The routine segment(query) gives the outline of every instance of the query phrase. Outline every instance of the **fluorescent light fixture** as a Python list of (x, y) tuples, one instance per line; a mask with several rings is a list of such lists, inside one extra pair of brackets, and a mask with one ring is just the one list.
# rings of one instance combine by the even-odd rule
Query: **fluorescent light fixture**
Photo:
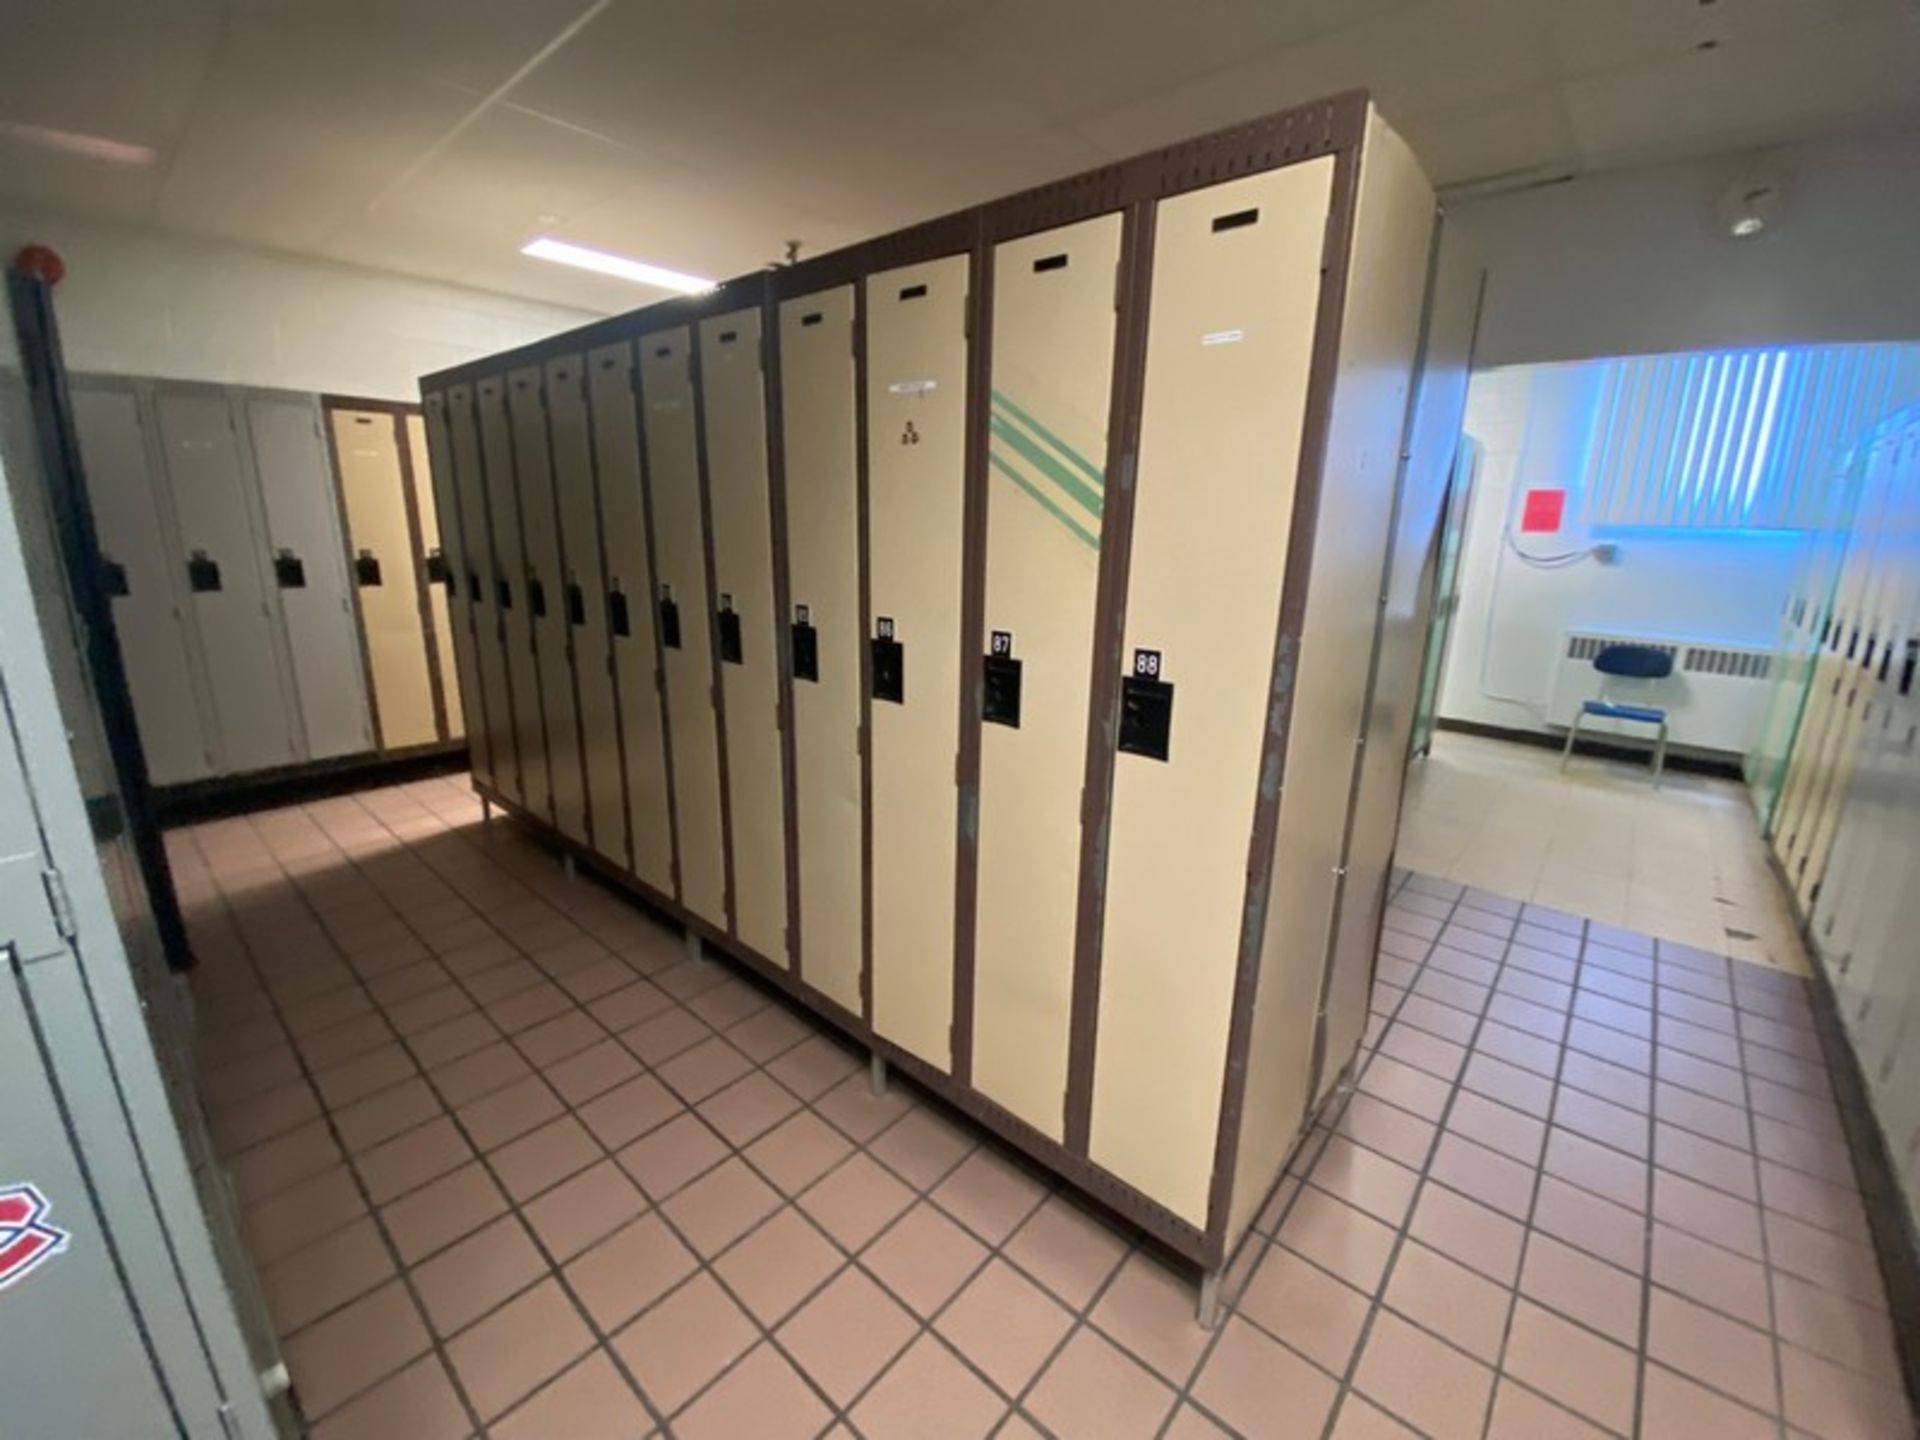
[(95, 135), (12, 121), (0, 121), (0, 135), (28, 144), (82, 158), (129, 166), (152, 165), (158, 157), (152, 148)]
[(524, 245), (521, 253), (528, 256), (592, 271), (635, 283), (687, 294), (700, 294), (714, 289), (716, 282), (618, 255), (547, 237), (540, 237)]

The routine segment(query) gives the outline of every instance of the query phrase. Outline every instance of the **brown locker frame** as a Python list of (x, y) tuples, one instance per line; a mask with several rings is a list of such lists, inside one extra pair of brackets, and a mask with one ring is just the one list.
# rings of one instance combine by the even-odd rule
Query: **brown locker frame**
[[(871, 1029), (871, 756), (866, 740), (871, 678), (862, 655), (863, 887), (868, 923), (862, 963), (863, 1014), (851, 1012), (740, 945), (728, 934), (672, 905), (689, 932), (728, 950), (766, 980), (992, 1132), (1102, 1202), (1172, 1251), (1212, 1272), (1224, 1266), (1226, 1210), (1233, 1185), (1263, 919), (1258, 897), (1275, 848), (1280, 791), (1258, 795), (1249, 848), (1249, 903), (1243, 912), (1207, 1223), (1196, 1226), (1095, 1165), (1086, 1153), (1099, 986), (1099, 924), (1104, 902), (1104, 833), (1110, 812), (1133, 509), (1133, 481), (1141, 416), (1156, 202), (1233, 178), (1332, 155), (1335, 165), (1290, 540), (1269, 673), (1278, 718), (1262, 745), (1262, 769), (1282, 766), (1291, 716), (1291, 685), (1310, 578), (1309, 568), (1338, 362), (1369, 95), (1354, 89), (756, 276), (729, 281), (695, 300), (671, 300), (422, 378), (426, 389), (475, 380), (558, 354), (641, 337), (758, 301), (763, 306), (844, 284), (853, 284), (862, 632), (871, 626), (866, 529), (865, 278), (873, 272), (956, 254), (969, 255), (969, 376), (962, 647), (960, 791), (955, 975), (956, 1061), (951, 1075), (899, 1049)], [(984, 603), (984, 493), (988, 400), (979, 381), (990, 358), (991, 246), (1006, 240), (1117, 210), (1124, 217), (1106, 469), (1120, 479), (1100, 558), (1070, 1036), (1066, 1141), (1054, 1141), (970, 1089), (959, 1021), (972, 1005), (972, 902), (978, 877), (967, 830), (978, 787), (980, 648), (974, 641)], [(587, 867), (652, 902), (664, 899), (496, 795), (485, 795)], [(790, 655), (782, 655), (783, 704), (791, 704)]]
[[(411, 453), (404, 427), (408, 416), (425, 417), (423, 404), (371, 399), (324, 392), (320, 397), (335, 502), (351, 565), (353, 552), (338, 458), (330, 423), (335, 410), (354, 410), (386, 414), (392, 425), (399, 461), (417, 597), (434, 709), (437, 740), (421, 746), (390, 749), (386, 746), (377, 698), (373, 691), (371, 661), (363, 643), (362, 655), (377, 752), (389, 755), (415, 753), (436, 749), (451, 742), (444, 686), (458, 680), (442, 675), (429, 591), (432, 583), (424, 570), (425, 555), (417, 489), (422, 477), (415, 476)], [(357, 585), (351, 588), (355, 623), (365, 635)]]

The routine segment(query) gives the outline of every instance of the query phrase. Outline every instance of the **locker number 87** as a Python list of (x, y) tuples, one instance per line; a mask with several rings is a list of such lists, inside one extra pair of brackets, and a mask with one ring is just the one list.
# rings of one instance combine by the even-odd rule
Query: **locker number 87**
[(1133, 673), (1136, 677), (1157, 679), (1161, 673), (1162, 663), (1161, 651), (1136, 648), (1133, 661)]

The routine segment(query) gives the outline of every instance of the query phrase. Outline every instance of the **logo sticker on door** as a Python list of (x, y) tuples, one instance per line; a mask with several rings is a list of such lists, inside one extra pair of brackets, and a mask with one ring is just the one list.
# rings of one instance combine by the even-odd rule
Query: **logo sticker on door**
[(0, 1187), (0, 1290), (4, 1290), (25, 1277), (42, 1263), (64, 1250), (70, 1238), (69, 1233), (44, 1221), (50, 1204), (35, 1185), (25, 1182)]

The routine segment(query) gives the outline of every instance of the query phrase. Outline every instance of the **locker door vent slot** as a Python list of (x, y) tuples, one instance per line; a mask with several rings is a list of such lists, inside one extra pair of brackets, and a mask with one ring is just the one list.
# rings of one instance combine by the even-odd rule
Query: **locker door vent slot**
[(925, 297), (928, 293), (928, 287), (925, 283), (901, 288), (898, 297), (900, 301), (907, 301)]
[(1258, 222), (1260, 212), (1256, 207), (1216, 217), (1212, 222), (1212, 232), (1217, 233), (1252, 226)]
[(625, 638), (631, 637), (631, 619), (628, 598), (622, 590), (615, 588), (608, 595), (609, 626), (616, 637)]
[(679, 610), (677, 603), (670, 595), (663, 594), (659, 602), (659, 618), (661, 642), (667, 648), (682, 648), (682, 641)]
[(130, 595), (130, 588), (128, 574), (125, 566), (102, 553), (101, 560), (101, 586), (107, 596), (118, 598), (124, 598)]
[(583, 588), (576, 582), (569, 582), (566, 588), (566, 606), (568, 623), (572, 626), (584, 626), (586, 622), (586, 611)]
[(528, 603), (530, 614), (535, 618), (545, 618), (547, 614), (546, 598), (543, 581), (537, 576), (529, 575), (527, 582)]
[(306, 579), (303, 561), (290, 549), (281, 549), (275, 554), (274, 567), (277, 584), (283, 589), (306, 588)]
[(900, 642), (875, 638), (871, 643), (872, 650), (873, 698), (898, 704), (904, 704), (904, 649)]
[(984, 721), (1016, 728), (1020, 727), (1022, 662), (1009, 654), (991, 653), (985, 657), (983, 676), (983, 704), (982, 717)]
[(187, 565), (190, 589), (194, 593), (217, 593), (223, 589), (220, 566), (203, 551), (195, 550), (190, 556)]
[(1169, 757), (1173, 686), (1161, 679), (1161, 655), (1158, 651), (1136, 650), (1132, 672), (1123, 679), (1118, 749), (1122, 753), (1141, 755), (1165, 762)]
[(1032, 264), (1032, 268), (1035, 273), (1042, 273), (1066, 269), (1069, 263), (1069, 256), (1065, 254), (1057, 254), (1036, 259)]
[(740, 616), (732, 607), (730, 597), (722, 597), (721, 607), (717, 615), (718, 624), (720, 657), (723, 662), (738, 665), (743, 663), (743, 640)]
[(381, 565), (378, 559), (371, 551), (363, 549), (356, 556), (354, 566), (357, 584), (362, 587), (377, 587), (383, 584)]
[(443, 551), (437, 548), (428, 553), (425, 558), (425, 568), (429, 583), (445, 586), (451, 592), (454, 588), (453, 578), (451, 568)]
[(818, 632), (809, 620), (802, 618), (794, 621), (791, 627), (791, 635), (794, 679), (817, 683), (819, 679), (818, 650)]
[(811, 312), (802, 316), (801, 323), (802, 327), (811, 327), (823, 323), (824, 317), (822, 312)]

